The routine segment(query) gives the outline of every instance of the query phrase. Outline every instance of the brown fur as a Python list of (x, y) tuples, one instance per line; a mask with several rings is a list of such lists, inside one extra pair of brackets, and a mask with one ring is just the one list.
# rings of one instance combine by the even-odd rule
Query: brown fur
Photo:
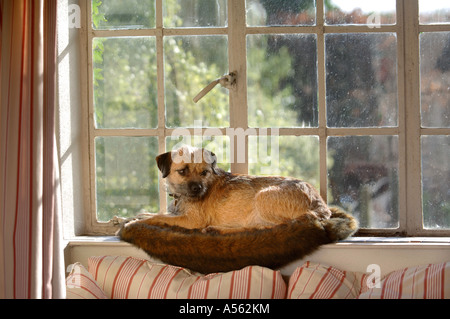
[(213, 232), (204, 233), (199, 229), (189, 229), (166, 225), (155, 226), (140, 222), (131, 223), (128, 227), (122, 228), (119, 234), (122, 240), (129, 242), (142, 249), (151, 256), (159, 259), (165, 263), (187, 268), (197, 272), (204, 273), (226, 272), (243, 268), (250, 265), (257, 265), (275, 269), (301, 258), (315, 251), (322, 245), (344, 239), (356, 232), (358, 226), (354, 218), (336, 208), (331, 208), (333, 214), (331, 218), (322, 222), (310, 215), (304, 215), (297, 219), (266, 229), (250, 229), (224, 234)]
[(310, 184), (294, 179), (279, 177), (256, 177), (226, 173), (216, 167), (214, 154), (204, 150), (184, 148), (177, 151), (163, 154), (157, 157), (157, 164), (168, 184), (169, 190), (176, 199), (169, 215), (159, 215), (140, 221), (127, 224), (118, 232), (121, 239), (140, 247), (150, 255), (170, 264), (186, 267), (195, 271), (205, 273), (234, 270), (250, 265), (258, 265), (276, 268), (310, 253), (321, 245), (346, 238), (357, 230), (357, 223), (352, 217), (336, 208), (328, 208), (317, 192)]

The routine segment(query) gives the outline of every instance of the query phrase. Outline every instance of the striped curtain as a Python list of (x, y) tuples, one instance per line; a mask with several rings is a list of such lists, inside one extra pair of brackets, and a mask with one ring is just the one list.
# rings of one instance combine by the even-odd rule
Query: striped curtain
[(60, 217), (59, 174), (55, 133), (56, 44), (56, 14), (57, 0), (0, 0), (0, 89), (1, 110), (0, 115), (0, 298), (65, 298), (62, 230)]

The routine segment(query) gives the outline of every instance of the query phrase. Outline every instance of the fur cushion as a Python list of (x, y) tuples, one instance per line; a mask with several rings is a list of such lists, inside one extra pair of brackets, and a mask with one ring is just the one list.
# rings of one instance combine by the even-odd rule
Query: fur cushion
[(287, 223), (278, 225), (267, 229), (244, 229), (238, 232), (225, 234), (215, 233), (204, 233), (198, 229), (187, 229), (170, 226), (151, 226), (147, 224), (138, 222), (132, 223), (123, 227), (118, 234), (121, 240), (128, 242), (142, 249), (152, 257), (156, 258), (165, 263), (187, 268), (200, 273), (226, 272), (254, 265), (275, 269), (301, 258), (313, 252), (322, 245), (344, 239), (356, 232), (358, 226), (356, 220), (351, 216), (336, 208), (331, 208), (333, 213), (330, 219), (321, 221), (307, 215)]

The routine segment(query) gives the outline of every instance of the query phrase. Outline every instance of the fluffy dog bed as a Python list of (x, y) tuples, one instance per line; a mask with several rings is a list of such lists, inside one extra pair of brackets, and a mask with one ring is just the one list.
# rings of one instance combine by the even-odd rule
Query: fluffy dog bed
[(356, 220), (351, 216), (336, 208), (331, 208), (333, 213), (330, 219), (322, 221), (306, 216), (266, 229), (244, 229), (238, 232), (225, 234), (215, 233), (204, 233), (198, 229), (188, 229), (166, 225), (153, 226), (140, 222), (135, 222), (124, 225), (120, 230), (118, 234), (121, 240), (128, 242), (142, 249), (149, 255), (166, 263), (186, 268), (204, 274), (208, 273), (223, 272), (240, 269), (250, 265), (258, 265), (274, 269), (281, 267), (297, 259), (302, 258), (316, 250), (322, 245), (344, 239), (355, 233), (358, 227)]

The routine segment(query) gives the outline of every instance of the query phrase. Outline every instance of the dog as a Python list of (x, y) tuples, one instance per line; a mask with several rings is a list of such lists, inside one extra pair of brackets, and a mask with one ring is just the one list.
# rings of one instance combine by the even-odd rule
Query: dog
[(328, 207), (315, 189), (309, 184), (301, 180), (285, 177), (262, 177), (234, 174), (218, 169), (216, 155), (205, 149), (186, 147), (156, 156), (157, 165), (166, 181), (168, 192), (174, 199), (169, 208), (169, 212), (144, 219), (135, 218), (123, 224), (117, 234), (121, 240), (129, 243), (145, 251), (149, 256), (165, 263), (187, 268), (202, 273), (224, 272), (243, 268), (250, 265), (258, 265), (274, 269), (286, 265), (315, 251), (322, 245), (344, 239), (356, 232), (358, 228), (357, 220), (337, 207)]
[(329, 219), (332, 213), (315, 188), (307, 182), (292, 178), (275, 176), (254, 176), (229, 173), (217, 167), (217, 160), (216, 155), (206, 149), (184, 146), (179, 149), (162, 154), (156, 157), (157, 166), (166, 180), (169, 193), (175, 198), (169, 209), (169, 214), (158, 214), (140, 222), (152, 225), (165, 225), (176, 226), (191, 229), (200, 229), (204, 232), (216, 231), (222, 233), (228, 233), (248, 229), (262, 229), (272, 227), (306, 215), (310, 215), (319, 221)]

